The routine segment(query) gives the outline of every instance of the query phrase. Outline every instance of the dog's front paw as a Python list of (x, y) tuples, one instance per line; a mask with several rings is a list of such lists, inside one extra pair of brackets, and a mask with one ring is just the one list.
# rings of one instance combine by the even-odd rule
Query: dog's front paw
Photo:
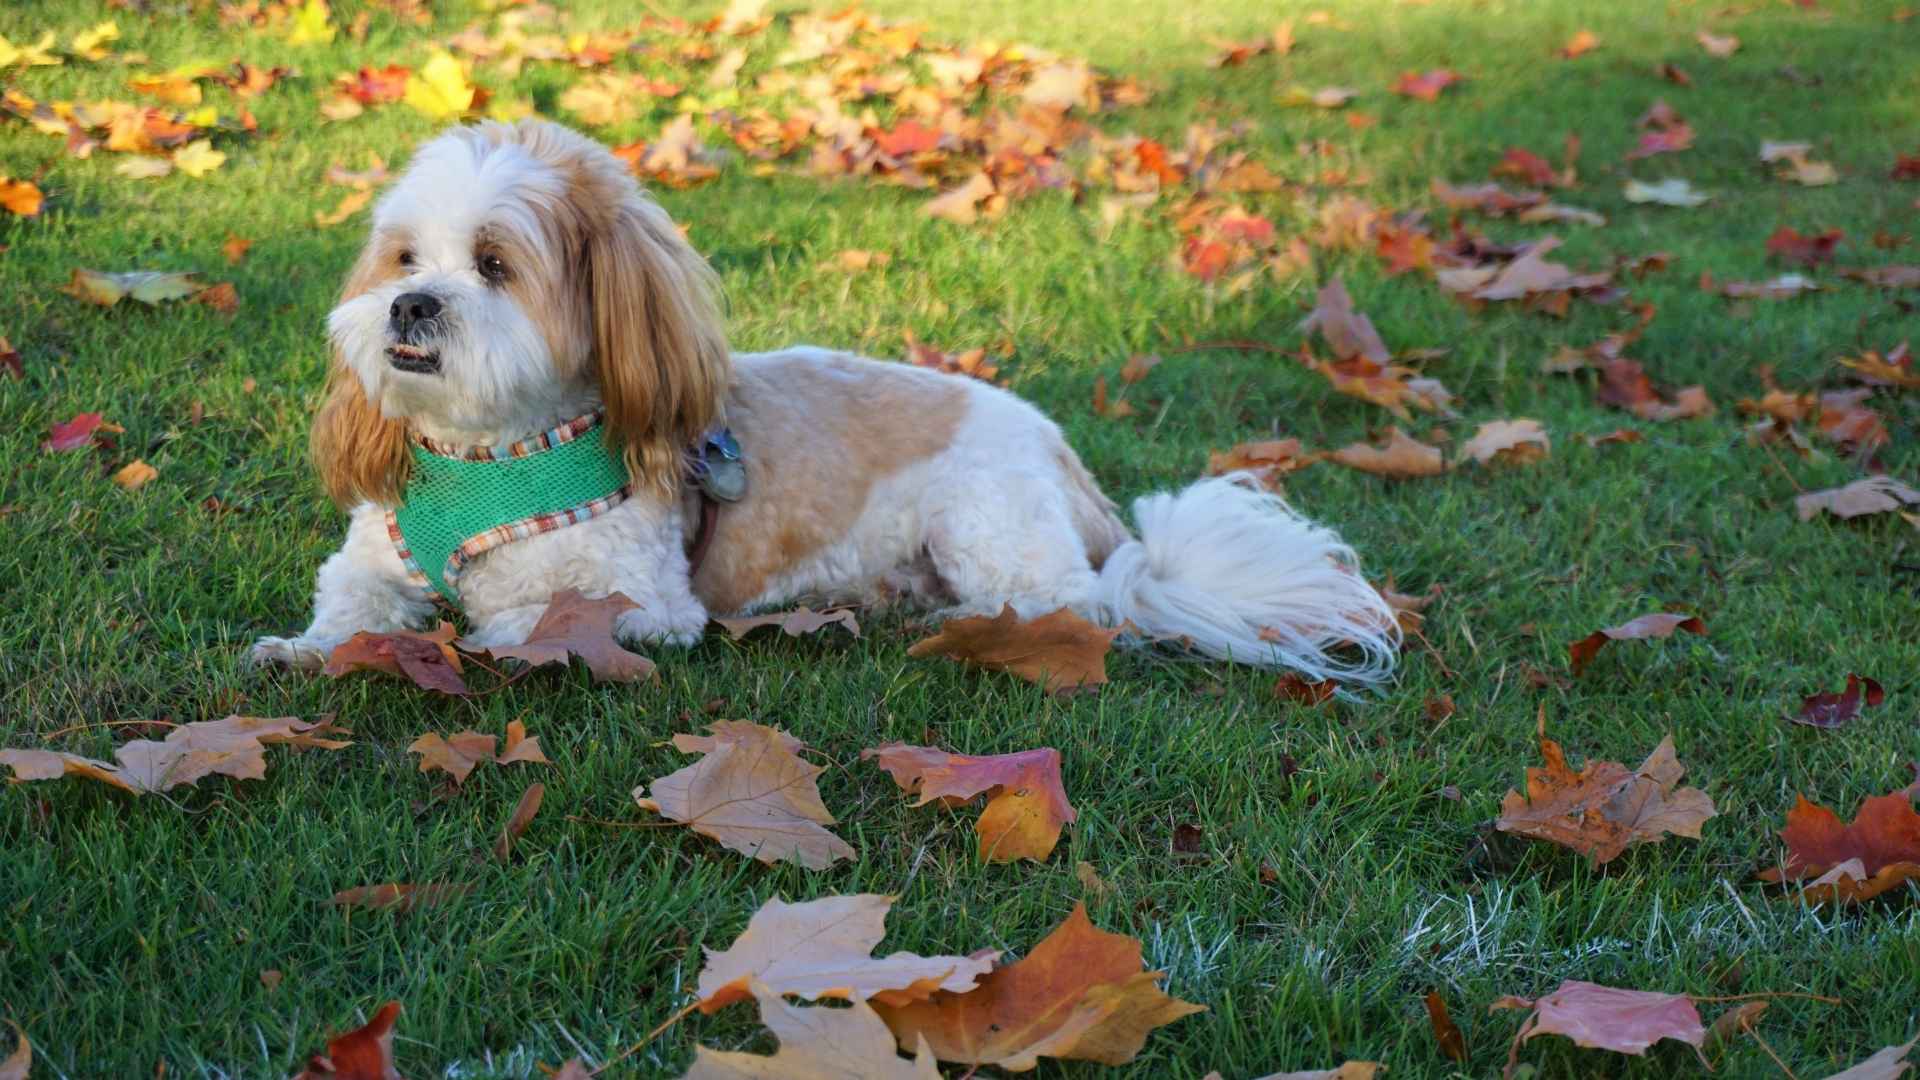
[(615, 628), (616, 637), (624, 641), (656, 645), (688, 647), (698, 643), (704, 632), (706, 621), (704, 612), (696, 616), (688, 615), (676, 620), (664, 619), (646, 608), (628, 611), (619, 616)]
[(258, 638), (249, 652), (249, 661), (255, 667), (282, 666), (308, 671), (318, 671), (324, 666), (331, 648), (322, 643), (306, 638), (269, 637)]

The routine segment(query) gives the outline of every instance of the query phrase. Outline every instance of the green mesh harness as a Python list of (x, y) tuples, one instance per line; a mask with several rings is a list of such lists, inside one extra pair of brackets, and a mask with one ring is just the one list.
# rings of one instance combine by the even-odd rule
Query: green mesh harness
[(457, 579), (468, 564), (480, 554), (506, 543), (576, 524), (616, 506), (631, 494), (630, 478), (624, 460), (606, 447), (599, 415), (591, 413), (541, 435), (504, 448), (482, 447), (463, 450), (444, 447), (417, 436), (411, 446), (411, 469), (402, 504), (388, 513), (388, 531), (415, 581), (452, 605), (458, 602)]

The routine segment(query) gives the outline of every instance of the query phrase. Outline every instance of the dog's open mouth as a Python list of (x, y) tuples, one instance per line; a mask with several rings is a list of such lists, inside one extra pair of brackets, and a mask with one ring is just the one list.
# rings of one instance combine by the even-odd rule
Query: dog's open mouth
[(386, 350), (391, 366), (404, 372), (425, 374), (440, 372), (440, 358), (437, 352), (433, 352), (419, 347), (405, 344), (395, 344)]

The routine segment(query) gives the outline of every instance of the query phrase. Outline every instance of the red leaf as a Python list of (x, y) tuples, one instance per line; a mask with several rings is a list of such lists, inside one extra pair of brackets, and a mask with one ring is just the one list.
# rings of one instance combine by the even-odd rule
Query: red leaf
[(1816, 694), (1805, 697), (1800, 712), (1793, 718), (1796, 723), (1827, 729), (1838, 728), (1856, 718), (1863, 704), (1878, 707), (1884, 700), (1884, 690), (1876, 680), (1849, 673), (1844, 692), (1833, 694)]
[(1404, 72), (1391, 87), (1392, 92), (1430, 102), (1436, 101), (1443, 91), (1460, 81), (1461, 77), (1450, 69), (1433, 69), (1424, 73)]
[(390, 65), (382, 69), (362, 67), (354, 74), (341, 76), (336, 80), (344, 91), (363, 105), (372, 105), (399, 101), (404, 97), (407, 82), (411, 73), (408, 68), (400, 65)]
[(1811, 267), (1832, 260), (1835, 249), (1844, 236), (1843, 230), (1829, 229), (1820, 233), (1804, 235), (1791, 227), (1781, 226), (1766, 241), (1766, 251), (1769, 256)]
[(1908, 874), (1904, 868), (1911, 868), (1911, 876), (1920, 876), (1920, 818), (1905, 790), (1865, 799), (1852, 823), (1843, 824), (1835, 812), (1798, 796), (1779, 835), (1789, 848), (1783, 865), (1762, 870), (1757, 876), (1768, 881), (1800, 880), (1822, 874), (1851, 862), (1862, 872), (1855, 877), (1864, 880), (1891, 870), (1889, 884), (1897, 883), (1895, 876)]
[(1578, 676), (1591, 661), (1596, 653), (1609, 641), (1667, 638), (1679, 629), (1703, 636), (1706, 632), (1704, 622), (1696, 616), (1665, 613), (1658, 613), (1639, 617), (1619, 626), (1601, 629), (1569, 645), (1569, 651), (1573, 673)]
[(326, 1054), (311, 1057), (308, 1067), (294, 1080), (402, 1080), (392, 1061), (393, 1026), (403, 1009), (399, 1001), (385, 1003), (366, 1026), (328, 1041)]
[(408, 631), (385, 633), (359, 632), (333, 650), (322, 670), (324, 674), (335, 677), (358, 671), (378, 671), (406, 678), (419, 687), (455, 696), (467, 696), (470, 692), (461, 677), (461, 662), (452, 645), (456, 629), (442, 620), (431, 634)]
[(1497, 176), (1507, 175), (1536, 186), (1554, 186), (1559, 176), (1548, 161), (1529, 151), (1515, 146), (1506, 150), (1501, 160), (1492, 170), (1492, 175)]
[(1494, 1002), (1492, 1009), (1531, 1008), (1534, 1013), (1522, 1027), (1515, 1045), (1542, 1034), (1555, 1034), (1570, 1037), (1576, 1045), (1638, 1055), (1658, 1040), (1673, 1039), (1699, 1048), (1707, 1035), (1694, 1005), (1689, 996), (1613, 988), (1569, 979), (1551, 993), (1535, 1001), (1509, 996)]
[(948, 753), (937, 749), (893, 743), (862, 751), (861, 759), (874, 758), (906, 793), (920, 795), (916, 807), (938, 800), (967, 801), (985, 792), (989, 801), (976, 825), (981, 858), (1002, 863), (1022, 858), (1044, 861), (1052, 851), (1064, 826), (1078, 816), (1068, 801), (1060, 775), (1060, 752), (1051, 748), (980, 757)]
[(101, 413), (78, 413), (71, 420), (51, 425), (49, 438), (40, 445), (42, 449), (49, 452), (69, 451), (102, 444), (95, 438), (98, 431), (118, 432), (123, 430), (120, 426), (105, 422)]
[(875, 143), (882, 152), (894, 157), (901, 157), (937, 149), (941, 138), (941, 132), (910, 119), (900, 121), (891, 131), (875, 131), (874, 136)]

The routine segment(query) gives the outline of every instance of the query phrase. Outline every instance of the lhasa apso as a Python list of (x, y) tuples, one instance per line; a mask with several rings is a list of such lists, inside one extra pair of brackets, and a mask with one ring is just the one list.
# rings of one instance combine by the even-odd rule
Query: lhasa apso
[(375, 210), (371, 234), (328, 321), (335, 359), (311, 440), (324, 487), (351, 515), (344, 546), (318, 569), (313, 621), (299, 637), (259, 639), (253, 658), (313, 668), (355, 631), (391, 631), (425, 624), (442, 604), (459, 607), (478, 646), (523, 642), (557, 590), (625, 594), (638, 603), (616, 626), (623, 639), (692, 643), (709, 619), (803, 599), (859, 604), (906, 598), (949, 614), (1044, 614), (1064, 607), (1142, 640), (1171, 640), (1208, 656), (1363, 684), (1391, 672), (1399, 636), (1392, 612), (1359, 572), (1352, 549), (1243, 477), (1212, 478), (1135, 502), (1133, 535), (1049, 418), (1012, 393), (973, 379), (811, 347), (732, 356), (721, 329), (714, 274), (619, 160), (596, 142), (550, 122), (454, 128), (425, 145)]

